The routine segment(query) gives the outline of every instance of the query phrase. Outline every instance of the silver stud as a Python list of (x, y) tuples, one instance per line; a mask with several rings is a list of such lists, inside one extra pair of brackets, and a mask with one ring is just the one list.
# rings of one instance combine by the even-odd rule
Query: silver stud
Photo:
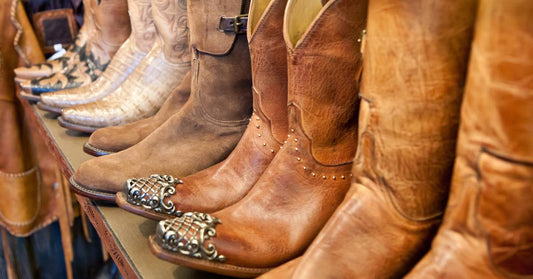
[(288, 135), (288, 138), (290, 138), (290, 135)]
[(295, 131), (294, 129), (290, 129), (290, 130), (293, 134)]
[(263, 143), (263, 146), (266, 146), (266, 143)]
[(315, 177), (317, 175), (314, 173), (312, 173), (312, 176)]
[(298, 156), (297, 161), (301, 161), (301, 158), (299, 157)]
[(274, 150), (272, 149), (269, 151), (272, 153), (274, 153)]
[(287, 141), (285, 139), (284, 143), (287, 144)]
[(284, 148), (282, 147), (284, 146), (279, 146), (280, 149)]
[(305, 166), (304, 165), (303, 170), (307, 170), (307, 167)]
[(261, 134), (258, 134), (258, 137), (261, 137)]
[(260, 120), (260, 118), (258, 117), (256, 117), (256, 120)]
[(343, 175), (340, 177), (343, 179), (345, 179), (345, 176)]
[(326, 177), (327, 176), (322, 176), (322, 180), (323, 178), (325, 181)]
[(256, 128), (260, 128), (260, 125), (256, 125)]
[(296, 146), (295, 151), (299, 151), (299, 150)]
[(336, 176), (332, 176), (332, 179), (335, 180), (336, 180)]
[(298, 142), (298, 139), (295, 138), (294, 141), (297, 142)]

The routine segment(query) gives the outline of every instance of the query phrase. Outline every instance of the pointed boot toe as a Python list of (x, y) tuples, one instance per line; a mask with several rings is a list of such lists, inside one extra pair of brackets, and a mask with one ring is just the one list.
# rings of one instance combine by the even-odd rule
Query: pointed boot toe
[(111, 170), (124, 163), (113, 155), (95, 158), (82, 163), (71, 178), (71, 185), (73, 190), (82, 195), (91, 198), (111, 202), (115, 202), (115, 193), (122, 190), (122, 185), (129, 175), (121, 172), (112, 172)]
[(214, 244), (208, 242), (212, 237), (216, 237), (216, 226), (222, 222), (219, 219), (208, 214), (192, 212), (188, 212), (181, 217), (160, 221), (157, 226), (155, 237), (156, 241), (165, 249), (171, 251), (197, 259), (201, 259), (225, 263), (225, 257), (218, 252)]
[(168, 198), (176, 193), (176, 186), (183, 183), (183, 181), (170, 175), (151, 175), (150, 177), (144, 178), (138, 178), (128, 179), (124, 184), (124, 192), (128, 203), (138, 206), (141, 206), (149, 212), (163, 213), (159, 219), (165, 219), (173, 216), (178, 217), (182, 216), (183, 212), (177, 210), (173, 202), (168, 200)]

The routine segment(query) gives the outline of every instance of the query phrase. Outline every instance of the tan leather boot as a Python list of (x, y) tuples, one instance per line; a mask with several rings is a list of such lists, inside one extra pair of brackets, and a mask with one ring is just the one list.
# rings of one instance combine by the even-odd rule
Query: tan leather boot
[(57, 113), (61, 113), (61, 109), (67, 107), (96, 101), (108, 95), (118, 88), (123, 81), (128, 77), (150, 50), (154, 43), (156, 37), (156, 33), (151, 11), (151, 0), (128, 0), (128, 12), (130, 16), (131, 29), (132, 31), (130, 36), (119, 49), (102, 75), (95, 81), (88, 85), (73, 89), (69, 89), (48, 93), (41, 94), (41, 102), (38, 103), (38, 107), (45, 110)]
[[(287, 0), (261, 0), (253, 2), (250, 10), (248, 34), (251, 59), (254, 97), (254, 111), (245, 133), (236, 147), (226, 160), (214, 166), (181, 179), (166, 175), (155, 175), (148, 178), (128, 179), (124, 191), (117, 194), (117, 204), (127, 210), (150, 218), (161, 219), (178, 216), (184, 211), (192, 211), (213, 212), (227, 207), (243, 198), (260, 176), (278, 152), (288, 132), (287, 107), (287, 58), (282, 29), (283, 16)], [(169, 180), (175, 182), (169, 184)]]
[(371, 0), (369, 4), (368, 24), (364, 57), (364, 70), (362, 82), (359, 127), (359, 144), (353, 170), (354, 180), (345, 199), (295, 267), (280, 275), (277, 271), (272, 275), (281, 278), (401, 278), (428, 249), (429, 243), (439, 225), (446, 200), (452, 169), (462, 95), (475, 14), (476, 1), (437, 1)]
[(94, 17), (95, 31), (92, 33), (87, 41), (85, 49), (80, 50), (80, 55), (72, 57), (74, 60), (70, 67), (64, 71), (55, 73), (50, 76), (31, 80), (20, 83), (21, 88), (25, 91), (37, 95), (47, 92), (79, 87), (93, 82), (105, 70), (111, 59), (130, 34), (130, 24), (128, 14), (127, 0), (101, 0), (94, 8)]
[(70, 129), (85, 132), (93, 132), (98, 128), (125, 124), (154, 115), (160, 108), (168, 96), (182, 81), (185, 75), (190, 69), (190, 54), (188, 46), (187, 11), (185, 0), (152, 0), (152, 13), (159, 36), (149, 53), (122, 84), (113, 92), (102, 99), (92, 103), (67, 108), (62, 111), (63, 116), (58, 119), (61, 126)]
[(533, 26), (530, 19), (533, 14), (533, 2), (525, 0), (500, 1), (496, 0), (481, 0), (477, 15), (476, 27), (469, 68), (466, 92), (461, 113), (461, 124), (451, 193), (444, 221), (433, 243), (430, 251), (405, 278), (531, 278), (533, 274), (533, 159), (533, 84), (530, 79), (533, 72)]
[[(342, 200), (349, 186), (352, 162), (357, 142), (358, 90), (358, 79), (362, 64), (357, 33), (361, 34), (365, 26), (367, 5), (365, 1), (332, 0), (324, 4), (319, 0), (288, 0), (284, 21), (284, 35), (288, 51), (288, 70), (289, 132), (286, 142), (248, 194), (236, 204), (209, 215), (205, 213), (184, 213), (182, 217), (162, 221), (158, 224), (156, 235), (151, 237), (151, 248), (158, 257), (182, 265), (226, 275), (247, 277), (258, 275), (299, 255), (304, 251)], [(229, 191), (218, 193), (218, 199), (223, 200)]]
[(83, 0), (84, 10), (84, 22), (77, 35), (74, 43), (68, 48), (63, 56), (57, 59), (40, 63), (35, 65), (19, 67), (14, 70), (17, 80), (29, 80), (49, 76), (57, 72), (61, 72), (69, 68), (75, 59), (73, 59), (74, 56), (78, 56), (81, 49), (85, 49), (86, 42), (95, 30), (93, 4), (98, 0)]
[(112, 126), (99, 129), (92, 133), (90, 137), (83, 147), (85, 152), (94, 156), (100, 156), (118, 152), (126, 149), (138, 143), (149, 135), (173, 115), (179, 111), (187, 101), (190, 95), (191, 89), (191, 72), (189, 71), (185, 76), (181, 83), (170, 95), (157, 113), (153, 116), (130, 123), (117, 126)]
[[(165, 173), (177, 176), (185, 176), (213, 165), (225, 159), (238, 143), (248, 123), (252, 106), (250, 58), (246, 38), (241, 32), (246, 18), (236, 18), (229, 15), (241, 15), (244, 9), (242, 0), (189, 1), (188, 6), (191, 45), (193, 49), (193, 57), (191, 97), (181, 109), (145, 139), (127, 150), (87, 161), (81, 165), (71, 180), (72, 188), (81, 194), (98, 199), (114, 201), (116, 192), (122, 191), (124, 183), (128, 178), (149, 176), (154, 173)], [(226, 32), (217, 31), (218, 27), (225, 28)], [(128, 166), (123, 168), (115, 168), (119, 165)]]

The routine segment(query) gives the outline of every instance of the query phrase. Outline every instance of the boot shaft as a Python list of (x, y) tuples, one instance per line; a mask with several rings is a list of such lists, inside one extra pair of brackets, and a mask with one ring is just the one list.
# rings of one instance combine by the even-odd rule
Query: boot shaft
[(530, 262), (533, 257), (533, 182), (533, 126), (531, 122), (533, 118), (533, 83), (528, 79), (533, 71), (533, 26), (530, 19), (533, 14), (533, 2), (525, 0), (499, 1), (495, 0), (481, 0), (477, 15), (475, 34), (469, 66), (467, 84), (463, 106), (461, 112), (461, 127), (459, 137), (453, 187), (443, 229), (462, 232), (469, 240), (473, 238), (482, 243), (483, 250), (478, 253), (486, 258), (494, 272), (517, 276), (533, 276), (533, 267)]
[(476, 1), (425, 1), (373, 0), (369, 6), (369, 18), (366, 38), (364, 72), (362, 79), (362, 97), (360, 123), (360, 144), (353, 171), (359, 176), (369, 176), (382, 191), (387, 191), (400, 214), (411, 220), (422, 221), (440, 217), (444, 209), (451, 176), (466, 68), (472, 35)]
[(128, 13), (130, 18), (131, 28), (131, 34), (129, 39), (133, 41), (133, 45), (141, 52), (146, 53), (151, 49), (155, 41), (156, 36), (156, 32), (153, 18), (152, 13), (151, 0), (128, 0)]
[(167, 60), (173, 63), (185, 63), (191, 60), (189, 49), (188, 35), (187, 4), (186, 0), (152, 0), (152, 13), (159, 37), (159, 41), (163, 49), (163, 51)]
[[(362, 59), (358, 39), (364, 28), (366, 20), (367, 1), (332, 0), (324, 4), (319, 0), (290, 0), (287, 5), (284, 21), (284, 36), (288, 51), (288, 97), (289, 107), (298, 108), (301, 114), (301, 126), (312, 142), (312, 154), (317, 161), (330, 165), (343, 163), (351, 161), (355, 152), (357, 137), (358, 95), (358, 77), (362, 69)], [(294, 109), (290, 108), (289, 113)]]
[[(127, 0), (100, 0), (93, 10), (94, 14), (95, 32), (91, 40), (91, 44), (88, 49), (94, 52), (104, 52), (100, 56), (104, 55), (111, 56), (106, 58), (108, 59), (113, 56), (120, 46), (127, 38), (130, 34), (131, 30), (130, 19), (129, 20)], [(95, 53), (98, 57), (100, 55)]]
[(287, 103), (287, 62), (286, 47), (283, 38), (283, 17), (287, 0), (258, 0), (251, 3), (249, 19), (249, 25), (248, 32), (251, 61), (254, 96), (254, 110), (260, 109), (263, 113), (270, 121), (271, 130), (274, 137), (278, 142), (283, 142), (287, 135), (288, 130)]
[(192, 56), (192, 68), (191, 101), (196, 101), (204, 107), (204, 113), (211, 119), (221, 121), (242, 121), (250, 116), (252, 108), (250, 56), (245, 33), (246, 29), (246, 18), (236, 17), (248, 9), (249, 0), (199, 1), (189, 0), (187, 8), (190, 30), (190, 37)]

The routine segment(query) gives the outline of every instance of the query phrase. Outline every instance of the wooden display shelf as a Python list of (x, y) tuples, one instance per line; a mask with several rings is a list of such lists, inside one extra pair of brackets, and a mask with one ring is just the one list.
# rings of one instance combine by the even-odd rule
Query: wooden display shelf
[[(224, 278), (221, 276), (203, 272), (188, 268), (175, 265), (157, 258), (150, 251), (148, 245), (148, 236), (154, 233), (157, 222), (127, 212), (117, 207), (97, 203), (80, 195), (76, 195), (81, 207), (86, 213), (95, 228), (105, 247), (125, 278), (178, 278), (182, 279), (195, 278)], [(57, 115), (44, 112), (32, 106), (33, 115), (27, 115), (30, 121), (37, 121), (41, 125), (37, 125), (41, 130), (39, 131), (51, 151), (54, 155), (63, 175), (68, 179), (79, 166), (83, 162), (93, 157), (83, 152), (82, 147), (88, 138), (87, 134), (67, 130), (59, 126), (56, 120)]]

